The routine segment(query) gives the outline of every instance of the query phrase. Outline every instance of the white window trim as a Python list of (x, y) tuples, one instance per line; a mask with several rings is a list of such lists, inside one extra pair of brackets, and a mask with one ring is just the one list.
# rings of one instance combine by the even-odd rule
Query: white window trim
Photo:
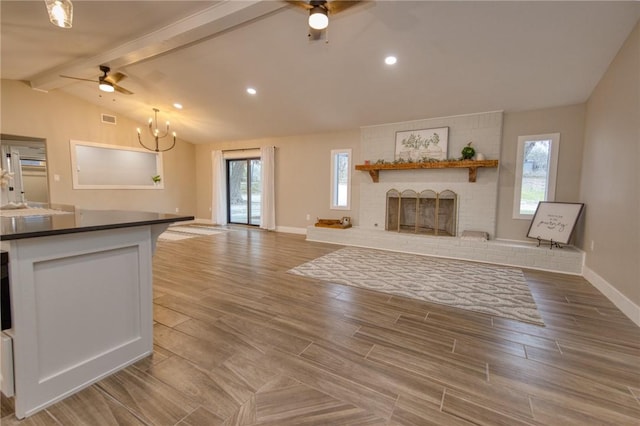
[(516, 159), (516, 166), (514, 188), (513, 219), (527, 219), (529, 220), (533, 218), (533, 214), (521, 214), (520, 209), (522, 186), (523, 163), (524, 147), (525, 142), (529, 141), (544, 140), (551, 140), (551, 151), (548, 175), (548, 182), (545, 199), (542, 201), (555, 201), (556, 180), (559, 154), (560, 133), (519, 136), (518, 139)]
[[(331, 170), (330, 207), (331, 210), (351, 210), (351, 180), (352, 174), (351, 170), (352, 160), (352, 149), (335, 149), (331, 151)], [(347, 206), (339, 206), (334, 203), (337, 195), (336, 192), (337, 185), (336, 162), (336, 156), (339, 154), (347, 154), (348, 156), (349, 166), (347, 170), (348, 177), (347, 178)]]

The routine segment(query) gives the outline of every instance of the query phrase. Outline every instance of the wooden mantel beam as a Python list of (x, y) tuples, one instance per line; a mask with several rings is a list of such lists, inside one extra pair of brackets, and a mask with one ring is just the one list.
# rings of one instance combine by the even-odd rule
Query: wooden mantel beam
[(356, 170), (367, 171), (374, 183), (379, 183), (379, 172), (382, 170), (399, 170), (422, 169), (434, 169), (457, 168), (467, 168), (469, 172), (468, 181), (472, 183), (476, 182), (477, 176), (477, 169), (482, 167), (489, 168), (494, 168), (498, 167), (498, 160), (484, 160), (480, 161), (470, 160), (460, 160), (458, 161), (437, 161), (417, 163), (404, 163), (362, 164), (354, 166)]

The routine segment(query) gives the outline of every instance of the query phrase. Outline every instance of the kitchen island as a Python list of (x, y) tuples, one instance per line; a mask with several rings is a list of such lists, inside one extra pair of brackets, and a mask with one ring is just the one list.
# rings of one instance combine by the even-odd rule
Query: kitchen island
[[(15, 397), (15, 413), (18, 418), (24, 418), (151, 354), (153, 349), (152, 322), (152, 256), (158, 236), (173, 222), (192, 220), (191, 216), (129, 211), (104, 211), (80, 209), (48, 205), (49, 209), (6, 217), (4, 211), (1, 220), (2, 249), (9, 252), (9, 275), (11, 328), (2, 331), (2, 355), (3, 375), (0, 383), (4, 395)], [(12, 362), (13, 378), (7, 367)]]

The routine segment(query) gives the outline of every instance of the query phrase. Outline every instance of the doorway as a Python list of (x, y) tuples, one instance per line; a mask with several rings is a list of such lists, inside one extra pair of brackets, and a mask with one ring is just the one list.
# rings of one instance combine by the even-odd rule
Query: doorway
[(259, 226), (261, 221), (261, 194), (262, 190), (261, 173), (261, 158), (245, 158), (243, 159), (229, 159), (226, 161), (227, 171), (227, 222), (233, 224), (239, 224)]
[(4, 134), (0, 134), (1, 144), (1, 150), (0, 167), (14, 174), (9, 189), (7, 201), (16, 203), (25, 202), (49, 203), (49, 195), (46, 154), (46, 139)]

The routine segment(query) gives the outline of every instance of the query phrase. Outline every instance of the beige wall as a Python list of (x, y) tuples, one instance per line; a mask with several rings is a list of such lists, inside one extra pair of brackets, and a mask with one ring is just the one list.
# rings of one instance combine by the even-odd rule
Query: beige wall
[[(85, 208), (140, 210), (173, 213), (177, 207), (180, 213), (194, 214), (196, 206), (195, 195), (195, 149), (192, 144), (179, 140), (176, 148), (163, 154), (165, 190), (73, 190), (72, 185), (71, 165), (69, 145), (69, 139), (116, 145), (138, 147), (136, 129), (140, 124), (106, 109), (58, 91), (45, 93), (32, 90), (27, 84), (17, 81), (1, 80), (1, 133), (46, 139), (50, 199), (52, 203), (69, 204)], [(103, 124), (100, 120), (100, 113), (117, 115), (117, 125)], [(59, 182), (53, 179), (54, 174), (60, 176)]]
[[(275, 169), (276, 213), (276, 223), (277, 227), (304, 228), (315, 223), (317, 217), (324, 218), (338, 218), (345, 216), (358, 217), (358, 188), (361, 173), (355, 171), (352, 177), (351, 211), (330, 210), (330, 153), (331, 149), (351, 148), (353, 161), (359, 161), (360, 134), (359, 130), (336, 133), (303, 135), (204, 145), (196, 146), (197, 192), (197, 218), (211, 219), (211, 196), (212, 190), (211, 153), (214, 149), (227, 149), (254, 148), (271, 145), (276, 147)], [(306, 214), (310, 214), (310, 220), (306, 220)]]
[[(638, 24), (620, 50), (587, 102), (585, 140), (582, 177), (580, 194), (586, 205), (584, 237), (578, 242), (586, 252), (586, 266), (605, 280), (639, 307), (640, 302), (640, 176), (638, 169), (640, 162), (640, 63), (640, 24)], [(592, 240), (594, 244), (594, 250), (590, 249)]]
[(526, 236), (531, 220), (513, 219), (514, 186), (515, 178), (517, 143), (519, 136), (551, 133), (560, 133), (560, 146), (555, 200), (565, 202), (579, 202), (581, 168), (584, 134), (585, 104), (551, 108), (529, 111), (505, 113), (503, 121), (502, 150), (500, 157), (500, 170), (497, 221), (497, 238), (512, 240), (527, 240)]

